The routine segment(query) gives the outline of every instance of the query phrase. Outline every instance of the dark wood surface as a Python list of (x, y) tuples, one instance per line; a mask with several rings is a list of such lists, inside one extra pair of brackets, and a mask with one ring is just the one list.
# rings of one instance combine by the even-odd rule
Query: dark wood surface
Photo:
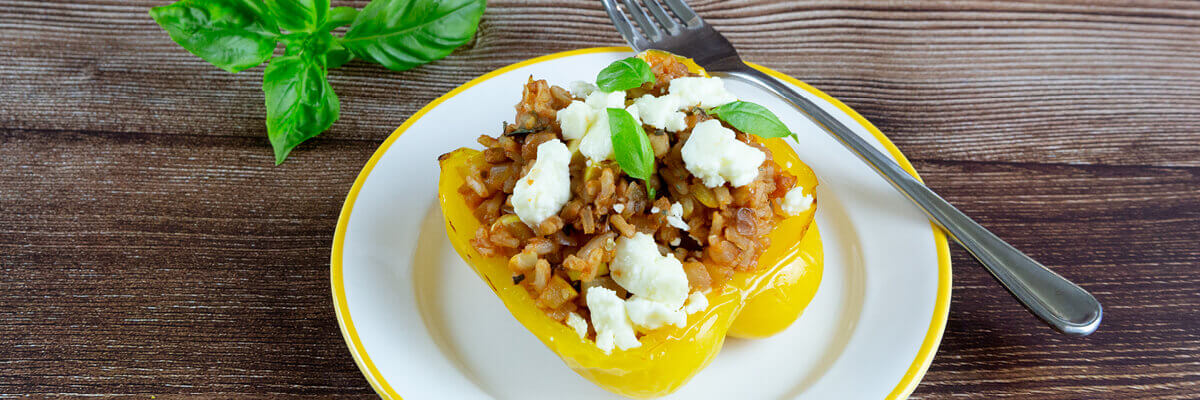
[[(274, 167), (263, 124), (261, 68), (231, 76), (176, 47), (146, 15), (147, 8), (167, 0), (0, 0), (0, 395), (40, 395), (373, 396), (342, 342), (331, 305), (328, 273), (330, 244), (341, 203), (357, 173), (379, 143), (410, 114), (439, 95), (494, 68), (549, 52), (621, 43), (596, 1), (492, 1), (474, 42), (444, 60), (400, 74), (358, 62), (330, 74), (342, 102), (342, 118), (330, 131), (295, 151), (285, 165)], [(1058, 336), (1022, 309), (963, 251), (954, 247), (954, 294), (949, 322), (937, 357), (913, 399), (1200, 399), (1200, 1), (838, 1), (695, 1), (697, 10), (732, 40), (748, 59), (779, 69), (838, 97), (878, 125), (910, 157), (931, 187), (1018, 247), (1093, 292), (1105, 304), (1105, 322), (1093, 337)]]

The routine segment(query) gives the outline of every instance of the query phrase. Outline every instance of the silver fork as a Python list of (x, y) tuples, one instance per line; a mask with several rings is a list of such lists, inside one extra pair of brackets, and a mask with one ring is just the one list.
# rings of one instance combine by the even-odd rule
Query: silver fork
[[(625, 8), (624, 13), (615, 0), (601, 0), (617, 30), (636, 51), (657, 49), (688, 57), (713, 74), (741, 79), (766, 88), (790, 102), (874, 169), (914, 203), (968, 251), (1028, 310), (1058, 331), (1072, 335), (1088, 335), (1096, 330), (1102, 318), (1102, 307), (1091, 294), (1022, 253), (971, 219), (907, 173), (898, 165), (818, 106), (785, 84), (744, 63), (731, 43), (708, 24), (682, 0), (663, 0), (671, 14), (656, 0), (644, 0), (641, 6), (634, 0), (621, 0)], [(630, 21), (625, 12), (631, 15), (640, 31)]]

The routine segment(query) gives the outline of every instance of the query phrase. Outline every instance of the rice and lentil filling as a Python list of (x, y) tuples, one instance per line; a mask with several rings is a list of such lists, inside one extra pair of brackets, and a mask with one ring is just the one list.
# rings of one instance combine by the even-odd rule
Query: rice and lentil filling
[[(735, 272), (753, 272), (759, 257), (770, 244), (768, 235), (783, 218), (806, 211), (814, 202), (773, 159), (771, 151), (751, 136), (709, 115), (706, 110), (738, 100), (719, 79), (698, 76), (673, 57), (646, 57), (655, 81), (626, 91), (605, 92), (590, 83), (574, 82), (566, 89), (531, 78), (524, 86), (514, 123), (505, 123), (500, 136), (480, 135), (484, 164), (470, 167), (459, 190), (481, 225), (471, 243), (485, 257), (506, 257), (515, 283), (525, 288), (550, 317), (567, 325), (605, 351), (639, 347), (638, 336), (668, 326), (685, 326), (688, 315), (707, 309), (707, 292), (720, 289)], [(653, 155), (653, 174), (637, 180), (623, 171), (616, 159), (607, 109), (624, 109), (644, 129)]]

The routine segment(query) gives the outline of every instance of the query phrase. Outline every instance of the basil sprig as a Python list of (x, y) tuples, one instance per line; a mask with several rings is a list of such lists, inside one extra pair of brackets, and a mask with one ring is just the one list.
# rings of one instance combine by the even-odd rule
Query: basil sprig
[(618, 108), (607, 108), (607, 113), (614, 155), (617, 162), (623, 172), (633, 178), (643, 180), (647, 189), (647, 193), (652, 201), (655, 197), (655, 190), (649, 185), (649, 180), (655, 172), (655, 161), (654, 152), (648, 138), (641, 125), (628, 111)]
[[(168, 33), (172, 40), (191, 53), (228, 72), (236, 73), (270, 61), (264, 73), (263, 84), (267, 115), (266, 121), (268, 137), (273, 147), (277, 164), (282, 163), (294, 147), (328, 129), (340, 116), (340, 104), (327, 78), (327, 68), (337, 68), (356, 56), (397, 71), (404, 70), (442, 58), (468, 41), (475, 34), (486, 0), (372, 0), (361, 12), (351, 7), (331, 7), (330, 0), (182, 0), (170, 5), (151, 8), (149, 15)], [(336, 37), (331, 31), (350, 24), (345, 37)], [(283, 55), (271, 59), (279, 43), (286, 45)]]
[(785, 137), (790, 137), (798, 142), (798, 136), (789, 130), (785, 124), (774, 114), (766, 108), (755, 103), (743, 101), (736, 101), (709, 109), (707, 113), (743, 132), (766, 138)]
[(596, 83), (599, 88), (606, 92), (611, 92), (630, 89), (641, 86), (647, 82), (651, 83), (656, 82), (655, 76), (647, 62), (641, 59), (635, 57), (631, 57), (614, 62), (600, 71), (596, 79)]

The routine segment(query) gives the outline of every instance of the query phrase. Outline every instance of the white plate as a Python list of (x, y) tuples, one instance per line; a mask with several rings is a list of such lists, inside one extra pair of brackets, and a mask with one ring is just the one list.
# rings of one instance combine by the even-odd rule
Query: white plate
[[(557, 84), (589, 79), (610, 62), (631, 55), (627, 48), (595, 48), (553, 54), (505, 67), (464, 84), (415, 113), (380, 146), (358, 177), (344, 204), (333, 243), (331, 278), (337, 316), (350, 351), (371, 385), (384, 397), (410, 399), (527, 399), (550, 398), (599, 399), (616, 397), (575, 374), (516, 321), (488, 288), (454, 252), (447, 240), (435, 195), (439, 172), (436, 156), (459, 147), (473, 146), (480, 133), (496, 134), (502, 121), (511, 121), (524, 83), (530, 75)], [(869, 168), (790, 106), (763, 90), (729, 80), (727, 86), (740, 97), (769, 107), (802, 138), (795, 151), (820, 177), (818, 220), (825, 250), (824, 278), (813, 301), (798, 321), (781, 334), (759, 341), (729, 339), (715, 361), (669, 398), (688, 399), (861, 399), (904, 398), (915, 388), (937, 349), (945, 324), (950, 298), (950, 265), (945, 237), (912, 205)], [(852, 110), (808, 85), (773, 71), (767, 71), (787, 81), (911, 171), (911, 166), (882, 134)]]

